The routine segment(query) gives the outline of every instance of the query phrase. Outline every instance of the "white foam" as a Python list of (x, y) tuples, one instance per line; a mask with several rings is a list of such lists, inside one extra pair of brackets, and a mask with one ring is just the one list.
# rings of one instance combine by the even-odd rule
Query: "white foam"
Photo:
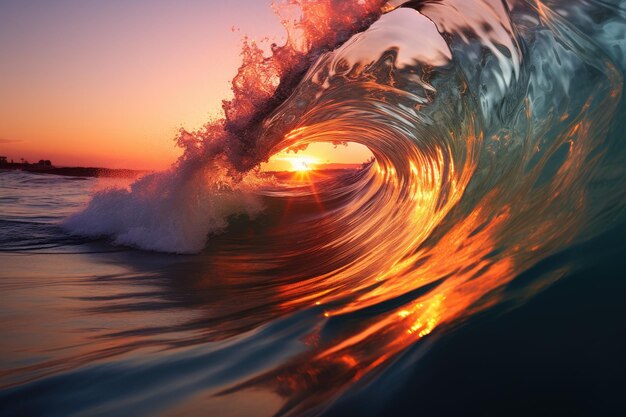
[(128, 188), (113, 188), (96, 192), (84, 210), (69, 217), (62, 225), (72, 234), (91, 237), (110, 236), (115, 244), (134, 246), (142, 249), (176, 253), (197, 253), (204, 247), (208, 236), (222, 232), (228, 225), (228, 216), (242, 214), (253, 216), (263, 208), (260, 199), (255, 193), (253, 181), (234, 182), (229, 180), (222, 171), (216, 168), (211, 172), (210, 168), (176, 167), (168, 171), (151, 174), (139, 179)]

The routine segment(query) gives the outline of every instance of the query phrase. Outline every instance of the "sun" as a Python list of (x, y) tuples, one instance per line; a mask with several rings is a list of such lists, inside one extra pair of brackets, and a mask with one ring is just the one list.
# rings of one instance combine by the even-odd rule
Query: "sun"
[(281, 160), (289, 164), (289, 168), (287, 170), (292, 172), (305, 173), (305, 172), (315, 170), (316, 166), (319, 162), (317, 158), (307, 155), (296, 155), (292, 156), (283, 156), (276, 159)]
[(304, 174), (311, 171), (315, 171), (320, 163), (319, 159), (313, 156), (301, 153), (297, 154), (290, 154), (286, 151), (281, 151), (271, 157), (268, 163), (270, 171), (283, 171)]
[(311, 166), (310, 168), (309, 163), (306, 159), (300, 158), (291, 158), (289, 161), (291, 165), (292, 170), (298, 172), (305, 172), (311, 170)]

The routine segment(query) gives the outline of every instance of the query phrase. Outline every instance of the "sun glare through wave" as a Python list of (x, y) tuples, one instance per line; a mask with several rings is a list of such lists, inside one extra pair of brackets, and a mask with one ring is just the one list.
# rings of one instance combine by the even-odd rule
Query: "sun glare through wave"
[(312, 162), (309, 161), (305, 159), (298, 158), (294, 158), (288, 161), (290, 162), (293, 171), (303, 172), (304, 171), (308, 171), (312, 169)]

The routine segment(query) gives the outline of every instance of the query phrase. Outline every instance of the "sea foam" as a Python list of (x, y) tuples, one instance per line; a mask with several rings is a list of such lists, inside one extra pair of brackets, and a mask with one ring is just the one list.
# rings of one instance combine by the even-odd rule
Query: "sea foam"
[(91, 200), (83, 210), (69, 217), (62, 225), (72, 234), (93, 237), (110, 237), (114, 244), (127, 245), (143, 249), (175, 253), (195, 253), (200, 251), (206, 243), (207, 236), (221, 233), (228, 225), (227, 217), (237, 215), (255, 216), (263, 208), (259, 198), (250, 192), (251, 182), (245, 180), (237, 184), (226, 181), (215, 181), (215, 174), (205, 169), (176, 169), (150, 174), (139, 179), (128, 188), (110, 188), (96, 192)]

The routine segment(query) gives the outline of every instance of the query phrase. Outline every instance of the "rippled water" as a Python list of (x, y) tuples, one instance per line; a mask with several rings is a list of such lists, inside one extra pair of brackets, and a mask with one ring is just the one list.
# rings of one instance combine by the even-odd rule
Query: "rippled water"
[[(483, 332), (488, 345), (507, 346), (496, 334), (514, 336), (496, 317), (515, 309), (540, 316), (526, 332), (559, 331), (548, 323), (555, 314), (540, 301), (587, 280), (573, 297), (556, 302), (557, 311), (568, 311), (578, 322), (606, 328), (601, 338), (565, 333), (588, 341), (591, 351), (614, 360), (624, 315), (613, 295), (593, 291), (598, 284), (621, 290), (626, 170), (623, 78), (626, 65), (626, 11), (620, 2), (449, 1), (415, 2), (303, 2), (302, 21), (287, 30), (298, 35), (266, 59), (254, 44), (244, 46), (244, 64), (233, 82), (235, 98), (224, 105), (227, 118), (178, 138), (186, 153), (172, 168), (111, 189), (90, 179), (82, 181), (2, 172), (3, 239), (6, 305), (8, 342), (2, 399), (12, 413), (46, 410), (55, 415), (86, 413), (251, 415), (344, 413), (412, 415), (409, 397), (420, 394), (439, 371), (458, 377), (462, 371), (437, 364), (438, 346), (455, 358), (462, 346), (478, 342), (462, 332)], [(290, 181), (271, 178), (253, 168), (276, 152), (314, 142), (358, 142), (370, 148), (376, 160), (360, 170), (322, 177), (301, 174)], [(479, 384), (453, 392), (468, 402), (455, 413), (482, 405), (473, 395)], [(576, 308), (582, 301), (612, 317), (600, 324)], [(603, 380), (608, 397), (614, 372), (599, 372), (583, 360), (579, 367)], [(548, 347), (573, 352), (567, 343), (544, 335)], [(614, 403), (596, 399), (585, 415)], [(455, 408), (438, 394), (443, 416)], [(519, 364), (511, 355), (504, 366), (512, 370)], [(495, 378), (484, 380), (483, 386), (498, 386)], [(600, 398), (597, 387), (586, 391)]]

